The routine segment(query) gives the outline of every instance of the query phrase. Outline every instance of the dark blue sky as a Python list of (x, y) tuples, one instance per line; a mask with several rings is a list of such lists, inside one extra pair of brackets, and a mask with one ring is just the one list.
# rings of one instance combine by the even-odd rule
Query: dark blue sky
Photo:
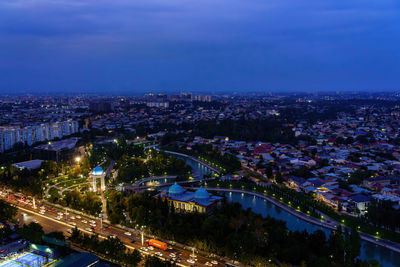
[(400, 1), (376, 0), (137, 0), (0, 0), (0, 92), (90, 92), (131, 93), (147, 91), (247, 91), (352, 90), (395, 90), (400, 88)]

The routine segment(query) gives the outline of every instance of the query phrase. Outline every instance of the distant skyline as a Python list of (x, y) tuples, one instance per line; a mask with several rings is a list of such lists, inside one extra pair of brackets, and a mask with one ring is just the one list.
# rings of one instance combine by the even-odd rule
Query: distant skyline
[(72, 93), (133, 94), (149, 92), (177, 92), (182, 91), (205, 92), (310, 91), (394, 91), (400, 89), (400, 5), (399, 1), (379, 0), (364, 1), (358, 0), (341, 1), (299, 0), (219, 0), (194, 1), (190, 0), (113, 0), (1, 0), (0, 5), (0, 94), (29, 93)]

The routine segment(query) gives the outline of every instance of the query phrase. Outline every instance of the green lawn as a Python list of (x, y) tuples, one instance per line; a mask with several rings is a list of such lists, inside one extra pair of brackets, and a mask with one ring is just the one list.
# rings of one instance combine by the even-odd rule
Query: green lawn
[(87, 178), (79, 178), (77, 179), (73, 179), (63, 182), (59, 184), (56, 185), (63, 188), (67, 188), (72, 186), (78, 184), (82, 183), (88, 180)]

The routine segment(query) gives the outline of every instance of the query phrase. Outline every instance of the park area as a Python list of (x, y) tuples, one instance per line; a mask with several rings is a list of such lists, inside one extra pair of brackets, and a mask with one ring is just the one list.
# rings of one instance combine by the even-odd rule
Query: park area
[(63, 197), (66, 193), (70, 191), (77, 190), (81, 192), (88, 190), (89, 186), (88, 179), (86, 178), (69, 178), (66, 176), (62, 177), (60, 177), (56, 179), (52, 179), (51, 183), (48, 183), (45, 193), (48, 199), (52, 202), (56, 199)]

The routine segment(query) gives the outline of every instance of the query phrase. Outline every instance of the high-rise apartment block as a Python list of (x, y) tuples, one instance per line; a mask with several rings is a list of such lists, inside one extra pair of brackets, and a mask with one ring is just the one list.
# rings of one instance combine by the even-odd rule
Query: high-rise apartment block
[(212, 101), (212, 96), (210, 95), (192, 95), (191, 98), (192, 101), (210, 102)]
[(20, 143), (25, 144), (23, 145), (31, 146), (36, 143), (40, 142), (53, 140), (57, 138), (61, 139), (62, 138), (78, 132), (79, 128), (78, 121), (69, 120), (67, 121), (51, 123), (46, 123), (38, 125), (23, 127), (25, 128), (13, 127), (0, 127), (0, 152), (2, 153), (5, 151), (13, 148), (15, 144)]

